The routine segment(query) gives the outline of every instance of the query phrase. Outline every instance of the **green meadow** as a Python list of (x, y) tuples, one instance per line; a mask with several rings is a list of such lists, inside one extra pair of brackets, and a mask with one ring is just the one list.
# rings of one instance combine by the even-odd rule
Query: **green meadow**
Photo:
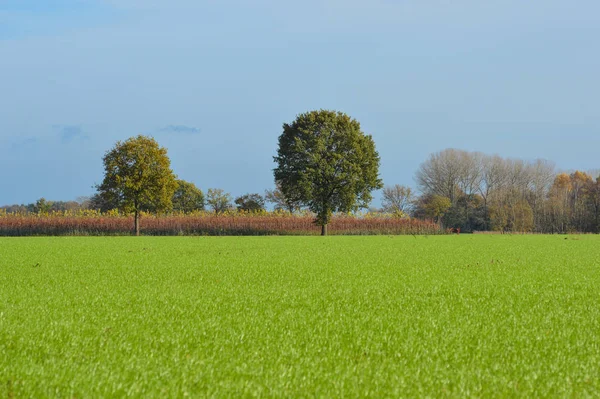
[(67, 397), (72, 398), (119, 397), (600, 397), (600, 236), (575, 236), (463, 235), (457, 236), (299, 237), (126, 237), (0, 238), (0, 397)]

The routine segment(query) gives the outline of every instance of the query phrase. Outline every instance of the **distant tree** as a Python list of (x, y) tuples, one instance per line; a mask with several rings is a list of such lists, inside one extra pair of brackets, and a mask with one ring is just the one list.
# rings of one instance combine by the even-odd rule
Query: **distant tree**
[(27, 205), (21, 204), (15, 204), (11, 205), (7, 205), (0, 208), (1, 209), (2, 209), (7, 213), (22, 213), (20, 214), (28, 213), (33, 211), (34, 205), (32, 204)]
[(237, 197), (234, 201), (237, 207), (238, 211), (257, 212), (265, 210), (265, 199), (259, 194), (255, 193), (253, 194), (247, 194)]
[(459, 183), (461, 179), (461, 175), (465, 168), (464, 168), (461, 161), (465, 158), (463, 150), (447, 149), (440, 152), (432, 154), (426, 161), (422, 163), (416, 173), (415, 179), (421, 192), (431, 195), (435, 195), (448, 198), (453, 204), (459, 194)]
[(90, 197), (87, 207), (87, 209), (99, 210), (99, 211), (104, 213), (109, 211), (119, 209), (118, 203), (114, 199), (103, 196), (98, 192)]
[(509, 232), (531, 232), (534, 226), (533, 212), (531, 207), (527, 201), (515, 198), (515, 202), (512, 204), (504, 204), (492, 205), (490, 208), (490, 217), (492, 229), (496, 231)]
[(274, 204), (274, 209), (278, 211), (281, 210), (285, 210), (290, 213), (294, 213), (302, 208), (302, 204), (300, 200), (288, 197), (286, 197), (281, 189), (281, 184), (277, 183), (275, 189), (271, 190), (265, 190), (265, 196), (266, 202)]
[(594, 178), (586, 173), (580, 171), (576, 171), (570, 175), (571, 191), (569, 200), (570, 216), (570, 224), (573, 230), (578, 231), (594, 231), (595, 229), (594, 217), (592, 215), (592, 210), (590, 206), (590, 194), (591, 196), (590, 188), (594, 182)]
[(519, 200), (515, 205), (511, 207), (511, 216), (510, 220), (512, 224), (510, 229), (515, 232), (531, 232), (534, 226), (534, 217), (532, 208), (526, 200)]
[(413, 193), (410, 187), (408, 187), (396, 184), (397, 185), (384, 187), (382, 195), (382, 207), (385, 212), (401, 215), (405, 215), (410, 213), (413, 207), (414, 197)]
[(177, 180), (177, 188), (174, 193), (172, 201), (173, 205), (173, 210), (180, 212), (191, 212), (204, 210), (205, 206), (205, 200), (203, 192), (192, 183), (182, 180)]
[(589, 193), (589, 202), (591, 210), (592, 218), (594, 226), (594, 232), (600, 233), (600, 176), (594, 181), (589, 183), (588, 191)]
[(91, 197), (89, 196), (80, 196), (76, 198), (76, 202), (77, 202), (80, 209), (91, 209)]
[(316, 223), (322, 227), (321, 235), (327, 235), (327, 227), (333, 212), (348, 212), (367, 207), (372, 198), (371, 192), (382, 187), (382, 183), (378, 176), (380, 159), (371, 136), (363, 134), (359, 122), (340, 112), (321, 110), (300, 114), (293, 123), (283, 125), (283, 132), (279, 138), (279, 148), (275, 160), (278, 167), (274, 170), (275, 180), (281, 184), (281, 191), (286, 198), (296, 198), (317, 215)]
[(52, 201), (51, 204), (50, 210), (53, 211), (75, 211), (80, 209), (80, 205), (78, 202), (74, 201)]
[(426, 194), (421, 196), (416, 203), (415, 216), (419, 218), (432, 219), (439, 223), (441, 223), (444, 216), (453, 205), (448, 197), (432, 194)]
[(446, 210), (442, 218), (443, 225), (449, 228), (459, 228), (463, 232), (481, 231), (487, 228), (487, 212), (482, 197), (478, 195), (464, 195), (457, 199), (456, 203)]
[(552, 231), (560, 233), (565, 233), (570, 229), (571, 219), (571, 199), (573, 191), (573, 188), (570, 176), (565, 173), (559, 173), (555, 178), (549, 193), (549, 202), (551, 211)]
[(219, 214), (224, 212), (232, 207), (231, 203), (232, 199), (230, 194), (221, 189), (217, 189), (209, 188), (207, 194), (207, 203), (215, 213)]
[(159, 146), (155, 139), (143, 135), (130, 138), (123, 142), (117, 142), (113, 148), (107, 151), (103, 159), (105, 174), (103, 182), (97, 186), (98, 191), (104, 202), (110, 204), (115, 204), (122, 212), (134, 214), (134, 230), (136, 235), (140, 235), (140, 211), (165, 211), (171, 209), (173, 195), (177, 187), (176, 178), (170, 167), (170, 162), (165, 148)]
[(47, 201), (46, 199), (42, 197), (42, 198), (38, 199), (35, 204), (35, 208), (34, 208), (36, 213), (47, 213), (51, 211), (53, 203), (51, 201)]

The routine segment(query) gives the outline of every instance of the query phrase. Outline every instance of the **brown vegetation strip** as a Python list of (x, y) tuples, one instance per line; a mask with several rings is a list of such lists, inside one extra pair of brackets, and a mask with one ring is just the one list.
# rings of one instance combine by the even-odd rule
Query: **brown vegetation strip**
[[(259, 214), (231, 214), (217, 215), (209, 213), (202, 213), (187, 215), (166, 215), (162, 216), (144, 215), (141, 223), (142, 233), (147, 235), (320, 235), (320, 228), (314, 224), (314, 217), (310, 215), (293, 215), (267, 212)], [(91, 213), (87, 214), (54, 213), (45, 215), (29, 214), (6, 214), (0, 216), (0, 236), (83, 235), (126, 235), (131, 233), (133, 228), (133, 218), (128, 216)], [(376, 216), (334, 216), (329, 226), (331, 234), (345, 235), (408, 234), (441, 234), (444, 232), (433, 222), (413, 219)]]

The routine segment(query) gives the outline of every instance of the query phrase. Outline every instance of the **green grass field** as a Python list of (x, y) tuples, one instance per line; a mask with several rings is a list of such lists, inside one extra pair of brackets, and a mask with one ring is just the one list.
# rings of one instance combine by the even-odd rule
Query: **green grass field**
[(255, 396), (296, 397), (466, 397), (541, 397), (556, 396), (583, 397), (600, 395), (600, 236), (533, 236), (464, 235), (429, 237), (198, 237), (0, 238), (0, 397), (251, 397)]

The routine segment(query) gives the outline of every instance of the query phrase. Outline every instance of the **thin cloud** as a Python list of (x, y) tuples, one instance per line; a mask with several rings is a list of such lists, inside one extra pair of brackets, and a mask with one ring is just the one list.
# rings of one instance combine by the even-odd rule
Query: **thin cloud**
[(12, 147), (14, 151), (15, 150), (26, 148), (31, 148), (31, 147), (36, 145), (39, 141), (39, 139), (35, 137), (28, 137), (30, 138), (23, 139), (12, 143)]
[(201, 132), (201, 129), (195, 127), (183, 125), (169, 125), (159, 130), (160, 132), (167, 133), (191, 134), (197, 134)]
[(78, 139), (83, 140), (89, 139), (89, 136), (87, 136), (81, 126), (73, 125), (55, 125), (54, 128), (59, 130), (60, 140), (64, 143), (68, 143)]

